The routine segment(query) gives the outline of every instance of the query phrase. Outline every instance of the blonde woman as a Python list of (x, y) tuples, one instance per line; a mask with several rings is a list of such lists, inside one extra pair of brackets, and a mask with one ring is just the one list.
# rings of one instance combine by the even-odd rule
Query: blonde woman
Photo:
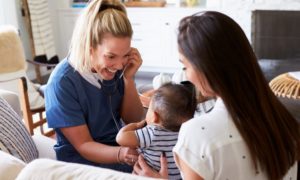
[(69, 54), (69, 56), (60, 63), (52, 73), (47, 85), (45, 93), (46, 101), (46, 113), (49, 127), (56, 129), (57, 143), (54, 147), (58, 160), (86, 164), (128, 172), (132, 170), (132, 166), (137, 159), (137, 153), (135, 149), (118, 146), (115, 141), (116, 135), (121, 127), (123, 122), (126, 123), (138, 122), (143, 116), (143, 109), (136, 90), (133, 77), (143, 62), (137, 49), (131, 47), (132, 27), (127, 17), (124, 6), (118, 0), (94, 0), (84, 9), (78, 20), (73, 33)]

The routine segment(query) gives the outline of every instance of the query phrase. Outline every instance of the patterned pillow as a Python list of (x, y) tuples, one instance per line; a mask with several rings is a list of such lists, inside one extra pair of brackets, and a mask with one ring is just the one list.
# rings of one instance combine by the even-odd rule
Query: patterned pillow
[(37, 158), (38, 158), (38, 151), (30, 135), (21, 119), (17, 114), (11, 107), (4, 99), (0, 98), (0, 149), (20, 159), (26, 163), (27, 163)]

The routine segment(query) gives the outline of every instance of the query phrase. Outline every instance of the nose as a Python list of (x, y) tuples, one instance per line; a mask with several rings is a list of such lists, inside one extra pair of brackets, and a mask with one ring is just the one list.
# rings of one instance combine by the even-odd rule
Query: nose
[(124, 67), (126, 63), (125, 62), (123, 59), (119, 59), (115, 64), (115, 66), (114, 64), (115, 69), (120, 70), (122, 70)]
[(115, 64), (115, 68), (118, 70), (124, 69), (123, 68), (123, 64), (119, 62)]
[(124, 58), (120, 59), (116, 62), (115, 67), (116, 69), (120, 70), (124, 69), (127, 64), (128, 60), (127, 58)]

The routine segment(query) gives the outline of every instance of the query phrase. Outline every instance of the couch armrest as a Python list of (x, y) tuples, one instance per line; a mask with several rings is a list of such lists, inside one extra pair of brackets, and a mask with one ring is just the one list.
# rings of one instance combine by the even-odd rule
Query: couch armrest
[(33, 134), (32, 138), (35, 143), (39, 154), (39, 158), (45, 158), (52, 159), (56, 159), (55, 151), (54, 151), (53, 147), (56, 143), (56, 141), (55, 140), (45, 136), (38, 134), (34, 135)]
[(18, 176), (16, 180), (40, 179), (46, 180), (61, 179), (70, 179), (74, 180), (91, 179), (109, 179), (136, 180), (156, 180), (158, 179), (149, 178), (120, 172), (113, 170), (86, 165), (79, 164), (73, 163), (69, 163), (60, 161), (56, 161), (47, 159), (36, 159), (28, 164), (21, 172)]

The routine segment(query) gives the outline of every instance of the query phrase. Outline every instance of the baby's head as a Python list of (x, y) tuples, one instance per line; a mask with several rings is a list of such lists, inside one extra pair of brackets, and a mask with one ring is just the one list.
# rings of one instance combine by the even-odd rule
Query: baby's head
[(195, 112), (197, 104), (196, 98), (195, 91), (192, 84), (177, 84), (167, 83), (156, 90), (154, 94), (151, 99), (150, 106), (146, 116), (147, 124), (158, 124), (167, 129), (173, 131), (179, 131), (182, 123), (192, 118)]

